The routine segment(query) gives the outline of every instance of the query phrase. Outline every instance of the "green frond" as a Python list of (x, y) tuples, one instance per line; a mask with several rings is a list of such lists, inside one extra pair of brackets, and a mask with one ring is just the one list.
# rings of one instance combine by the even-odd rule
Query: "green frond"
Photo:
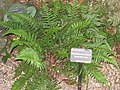
[(57, 56), (56, 54), (56, 59), (67, 59), (69, 56), (67, 50), (63, 49), (64, 50), (57, 50), (56, 52)]
[(14, 29), (10, 29), (12, 30), (8, 30), (5, 34), (2, 35), (4, 36), (9, 34), (13, 34), (17, 36), (26, 40), (28, 38), (28, 34), (25, 30), (21, 29), (15, 29), (17, 30)]
[[(88, 21), (77, 21), (79, 22), (74, 22), (66, 29), (68, 30), (64, 32), (63, 37), (65, 35), (66, 38), (70, 38), (70, 40), (75, 39), (80, 39), (82, 37), (83, 37), (83, 36), (90, 24), (90, 22)], [(81, 37), (79, 37), (80, 35)]]
[(79, 64), (78, 63), (74, 63), (69, 61), (66, 61), (63, 66), (63, 71), (61, 72), (70, 78), (72, 77), (75, 78), (76, 78), (76, 77), (78, 74), (78, 70)]
[(23, 14), (13, 13), (8, 13), (10, 17), (11, 15), (12, 19), (16, 21), (17, 22), (23, 23), (22, 22), (23, 20), (27, 20), (25, 21), (32, 23), (32, 19), (34, 21), (36, 19), (31, 16), (27, 14)]
[(25, 14), (27, 15), (22, 15), (22, 17), (26, 19), (28, 23), (29, 27), (29, 30), (33, 30), (33, 32), (36, 32), (37, 30), (42, 31), (40, 30), (42, 26), (42, 23), (40, 22), (35, 18), (31, 17), (32, 16)]
[(31, 69), (27, 71), (28, 72), (24, 74), (19, 77), (14, 83), (11, 89), (12, 90), (21, 90), (25, 85), (26, 81), (30, 79), (31, 76), (32, 78), (32, 76), (35, 72), (35, 71), (32, 67)]
[[(26, 73), (29, 69), (31, 69), (30, 65), (25, 62), (23, 62), (15, 69), (15, 73), (14, 78), (18, 78), (22, 73), (22, 72)], [(26, 69), (26, 67), (27, 67), (27, 68)]]
[(37, 52), (31, 48), (27, 48), (23, 50), (22, 50), (18, 56), (15, 58), (17, 59), (25, 61), (29, 64), (31, 64), (31, 65), (40, 69), (43, 69), (45, 66), (45, 64), (41, 59)]
[(8, 29), (23, 29), (27, 31), (35, 32), (42, 27), (41, 23), (36, 19), (31, 16), (27, 14), (22, 14), (12, 13), (8, 13), (9, 17), (11, 17), (11, 20), (5, 22), (1, 22), (0, 25)]
[(39, 36), (35, 33), (28, 32), (28, 36), (27, 41), (33, 42), (37, 42), (37, 36)]
[(21, 26), (19, 26), (20, 24), (13, 21), (10, 22), (0, 22), (0, 26), (1, 26), (7, 29), (15, 29)]
[(51, 80), (48, 75), (48, 72), (47, 74), (45, 70), (44, 72), (40, 73), (38, 73), (34, 74), (32, 78), (30, 79), (32, 80), (29, 80), (25, 88), (25, 90), (58, 90), (58, 88), (55, 84), (54, 80)]
[[(14, 20), (15, 22), (19, 22), (22, 21), (21, 18), (17, 17), (22, 14), (17, 14), (17, 13), (8, 13), (8, 16), (12, 18), (12, 20)], [(18, 15), (18, 16), (17, 16)]]
[[(110, 46), (107, 45), (107, 44), (103, 42), (99, 43), (101, 42), (97, 43), (89, 44), (88, 43), (87, 48), (92, 48), (93, 52), (93, 61), (97, 62), (100, 63), (98, 62), (103, 62), (112, 64), (116, 67), (119, 68), (119, 67), (115, 59), (113, 58), (115, 56), (115, 53), (111, 50)], [(113, 56), (113, 57), (112, 57), (112, 56)]]
[(76, 30), (77, 28), (78, 32), (80, 32), (78, 31), (85, 29), (83, 28), (88, 28), (90, 26), (91, 22), (86, 20), (87, 21), (80, 21), (76, 22), (71, 25), (72, 29)]
[(106, 85), (108, 85), (108, 81), (107, 81), (105, 76), (104, 76), (100, 70), (94, 70), (96, 69), (92, 70), (91, 69), (90, 76), (96, 79), (102, 83)]
[(88, 75), (92, 77), (93, 78), (94, 78), (104, 84), (107, 85), (108, 82), (107, 81), (105, 77), (99, 69), (102, 67), (98, 64), (94, 62), (90, 63), (92, 64), (84, 64), (82, 70), (82, 76), (85, 78), (86, 75)]
[(22, 76), (21, 78), (20, 78), (16, 81), (15, 82), (11, 89), (12, 90), (19, 90), (24, 87), (25, 82), (24, 84), (25, 80)]
[(120, 68), (118, 64), (113, 56), (107, 56), (109, 57), (105, 56), (104, 62), (106, 63), (113, 64), (119, 71), (120, 69)]
[(10, 52), (16, 47), (20, 45), (22, 45), (26, 44), (27, 46), (27, 42), (23, 40), (19, 39), (21, 40), (14, 40), (11, 44), (10, 48)]

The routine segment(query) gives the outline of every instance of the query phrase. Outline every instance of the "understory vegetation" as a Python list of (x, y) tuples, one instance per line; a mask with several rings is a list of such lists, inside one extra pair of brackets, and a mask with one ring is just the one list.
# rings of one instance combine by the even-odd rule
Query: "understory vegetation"
[[(113, 64), (119, 71), (119, 67), (115, 59), (114, 60), (115, 54), (112, 49), (114, 41), (119, 41), (118, 33), (119, 29), (119, 24), (112, 26), (112, 21), (109, 21), (108, 12), (101, 9), (97, 3), (96, 6), (90, 6), (91, 3), (85, 2), (81, 4), (76, 0), (71, 4), (63, 3), (58, 0), (54, 1), (56, 2), (52, 2), (46, 3), (42, 2), (42, 7), (39, 9), (35, 9), (35, 7), (30, 4), (23, 7), (26, 8), (27, 12), (23, 13), (7, 12), (3, 21), (0, 22), (1, 27), (5, 28), (6, 32), (2, 36), (6, 37), (11, 35), (15, 37), (7, 43), (10, 44), (9, 55), (16, 49), (18, 51), (18, 55), (14, 58), (17, 60), (21, 60), (23, 62), (16, 68), (15, 75), (16, 80), (11, 90), (22, 90), (20, 89), (29, 90), (58, 90), (57, 81), (57, 76), (62, 74), (67, 76), (71, 82), (68, 84), (76, 84), (76, 81), (78, 73), (78, 63), (70, 62), (70, 52), (71, 48), (79, 48), (92, 49), (92, 63), (88, 64), (83, 64), (82, 71), (81, 69), (83, 81), (87, 81), (87, 77), (91, 77), (96, 79), (107, 86), (108, 82), (100, 70), (101, 66), (101, 62), (106, 63)], [(109, 31), (114, 27), (118, 31), (114, 33)]]

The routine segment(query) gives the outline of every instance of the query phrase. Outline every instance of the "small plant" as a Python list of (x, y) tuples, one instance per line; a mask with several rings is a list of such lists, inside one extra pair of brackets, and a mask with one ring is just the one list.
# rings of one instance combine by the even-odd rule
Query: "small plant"
[[(35, 89), (38, 87), (40, 88), (37, 90), (55, 90), (58, 88), (54, 87), (55, 83), (53, 80), (56, 80), (56, 77), (50, 73), (59, 74), (61, 73), (66, 75), (72, 80), (77, 77), (78, 72), (78, 68), (77, 63), (71, 63), (69, 60), (70, 52), (71, 48), (81, 48), (92, 49), (93, 53), (92, 62), (91, 64), (83, 64), (82, 73), (82, 77), (85, 78), (88, 76), (90, 76), (96, 79), (106, 85), (107, 85), (107, 81), (103, 74), (100, 72), (99, 68), (101, 68), (100, 64), (101, 62), (110, 63), (119, 68), (117, 62), (113, 59), (114, 53), (111, 49), (108, 42), (107, 43), (107, 38), (103, 35), (103, 31), (102, 31), (97, 28), (102, 26), (99, 19), (99, 15), (92, 12), (90, 13), (88, 7), (82, 4), (79, 5), (77, 1), (73, 2), (72, 6), (66, 3), (64, 4), (59, 1), (55, 1), (57, 2), (52, 2), (48, 4), (43, 4), (43, 6), (37, 13), (35, 17), (25, 14), (18, 14), (8, 13), (9, 17), (12, 19), (10, 20), (5, 22), (1, 22), (0, 25), (6, 28), (8, 30), (7, 31), (3, 36), (11, 35), (9, 34), (15, 35), (18, 37), (17, 39), (12, 41), (11, 44), (10, 51), (12, 52), (14, 48), (18, 48), (19, 53), (16, 58), (18, 60), (22, 60), (24, 63), (21, 64), (16, 71), (16, 77), (20, 77), (15, 82), (12, 88), (12, 90), (19, 90), (23, 88), (25, 88), (25, 90), (31, 90)], [(36, 81), (37, 76), (38, 80), (43, 81), (38, 84), (33, 84), (31, 83)], [(51, 89), (48, 88), (49, 84), (51, 85)], [(21, 74), (23, 70), (24, 74)]]

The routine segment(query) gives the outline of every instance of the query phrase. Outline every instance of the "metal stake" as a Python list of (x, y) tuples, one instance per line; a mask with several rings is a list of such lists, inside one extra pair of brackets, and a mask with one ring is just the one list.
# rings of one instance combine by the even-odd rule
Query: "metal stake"
[(81, 85), (82, 78), (82, 74), (81, 70), (82, 68), (82, 63), (79, 63), (79, 67), (78, 76), (78, 90), (81, 90), (82, 84)]

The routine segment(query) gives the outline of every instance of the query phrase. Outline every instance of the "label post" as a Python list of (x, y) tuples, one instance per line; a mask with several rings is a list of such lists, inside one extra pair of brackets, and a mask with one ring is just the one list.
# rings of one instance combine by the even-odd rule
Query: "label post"
[(81, 72), (83, 63), (91, 63), (92, 61), (92, 50), (90, 49), (84, 49), (76, 48), (72, 48), (71, 50), (71, 54), (70, 61), (73, 62), (78, 62), (79, 63), (78, 76), (78, 90), (81, 90), (82, 84), (81, 85), (82, 79), (82, 70)]

